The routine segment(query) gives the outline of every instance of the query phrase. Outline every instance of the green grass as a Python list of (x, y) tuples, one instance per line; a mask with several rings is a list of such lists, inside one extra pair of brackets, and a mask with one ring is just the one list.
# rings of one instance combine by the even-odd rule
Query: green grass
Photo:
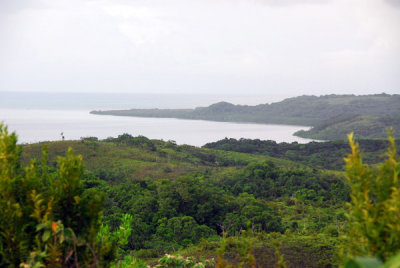
[(63, 156), (68, 147), (72, 147), (75, 152), (82, 155), (85, 168), (97, 174), (101, 170), (111, 170), (115, 173), (120, 173), (123, 179), (141, 179), (149, 177), (156, 179), (166, 178), (173, 179), (183, 175), (198, 172), (202, 173), (207, 172), (214, 174), (218, 177), (244, 166), (251, 162), (263, 161), (267, 160), (272, 161), (279, 166), (297, 166), (293, 162), (286, 160), (259, 155), (251, 155), (243, 153), (227, 152), (211, 149), (194, 147), (185, 145), (181, 146), (175, 145), (171, 147), (165, 142), (155, 141), (156, 147), (155, 151), (148, 150), (131, 145), (126, 145), (102, 141), (97, 142), (77, 141), (55, 141), (24, 145), (23, 148), (22, 161), (26, 162), (31, 158), (40, 159), (42, 146), (48, 146), (49, 150), (49, 164), (55, 166), (57, 161), (57, 156)]

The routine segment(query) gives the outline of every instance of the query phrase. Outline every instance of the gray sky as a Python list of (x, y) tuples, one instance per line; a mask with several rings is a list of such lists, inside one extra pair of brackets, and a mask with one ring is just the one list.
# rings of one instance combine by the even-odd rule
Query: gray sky
[(248, 94), (287, 94), (291, 95), (345, 93), (363, 94), (374, 93), (400, 93), (400, 0), (129, 0), (0, 0), (0, 91), (103, 92)]

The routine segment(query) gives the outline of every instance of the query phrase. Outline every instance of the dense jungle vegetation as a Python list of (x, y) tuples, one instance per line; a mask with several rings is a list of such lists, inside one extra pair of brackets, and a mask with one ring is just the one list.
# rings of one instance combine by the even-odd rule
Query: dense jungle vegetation
[[(297, 163), (301, 163), (310, 167), (341, 171), (345, 170), (343, 158), (349, 151), (349, 146), (347, 141), (340, 140), (323, 142), (310, 142), (306, 144), (300, 144), (296, 142), (290, 143), (276, 143), (275, 141), (254, 139), (231, 139), (226, 138), (219, 141), (206, 144), (202, 147), (213, 149), (236, 152), (268, 156), (293, 161)], [(385, 140), (377, 139), (360, 139), (359, 143), (362, 150), (364, 162), (370, 164), (375, 164), (381, 161), (385, 155), (389, 142)]]
[(386, 138), (386, 129), (391, 127), (396, 131), (394, 135), (400, 135), (400, 95), (391, 95), (382, 93), (382, 94), (356, 96), (352, 95), (300, 96), (269, 104), (262, 104), (254, 106), (242, 105), (236, 105), (225, 102), (216, 103), (206, 107), (200, 107), (193, 109), (141, 109), (98, 111), (92, 111), (93, 114), (123, 116), (195, 119), (229, 122), (250, 122), (266, 124), (280, 124), (312, 126), (312, 130), (296, 132), (296, 136), (324, 140), (334, 140), (338, 139), (345, 140), (348, 133), (354, 132), (356, 137), (365, 138)]
[[(399, 168), (397, 152), (392, 148), (388, 163), (377, 170), (362, 163), (357, 145), (351, 143), (351, 148), (343, 142), (300, 144), (278, 144), (269, 141), (233, 140), (228, 139), (200, 148), (125, 134), (103, 140), (88, 136), (78, 141), (46, 142), (16, 146), (16, 135), (7, 133), (6, 128), (0, 126), (0, 196), (0, 266), (49, 267), (91, 266), (98, 267), (144, 267), (157, 264), (161, 267), (197, 267), (212, 266), (275, 267), (335, 267), (342, 263), (344, 254), (349, 257), (369, 255), (379, 257), (375, 262), (387, 260), (400, 250), (399, 235), (390, 230), (398, 228), (400, 197), (397, 180), (386, 181), (386, 177), (398, 176)], [(383, 154), (391, 143), (375, 141), (359, 141), (370, 164), (381, 163)], [(347, 175), (341, 170), (339, 162), (331, 165), (316, 161), (321, 157), (327, 162), (337, 157), (343, 159), (346, 153), (353, 153), (346, 161)], [(381, 206), (374, 212), (369, 201), (361, 200), (370, 193), (380, 198), (375, 202)], [(375, 182), (359, 183), (358, 174), (362, 174), (364, 180), (381, 178)], [(373, 213), (370, 217), (358, 213), (358, 208)], [(377, 233), (366, 239), (365, 232), (372, 231)], [(356, 205), (346, 208), (345, 203), (351, 201)], [(362, 220), (367, 220), (369, 225), (357, 225)], [(376, 195), (376, 190), (385, 191), (383, 195)], [(394, 213), (385, 214), (386, 208)], [(175, 257), (164, 253), (184, 256)], [(360, 243), (368, 246), (357, 247)]]

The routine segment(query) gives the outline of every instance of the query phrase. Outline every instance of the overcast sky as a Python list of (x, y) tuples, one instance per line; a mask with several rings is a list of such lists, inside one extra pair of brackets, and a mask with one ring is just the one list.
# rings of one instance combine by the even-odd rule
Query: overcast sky
[(287, 94), (291, 95), (345, 93), (363, 94), (376, 93), (400, 93), (400, 0), (129, 0), (0, 0), (0, 91), (99, 92), (247, 94)]

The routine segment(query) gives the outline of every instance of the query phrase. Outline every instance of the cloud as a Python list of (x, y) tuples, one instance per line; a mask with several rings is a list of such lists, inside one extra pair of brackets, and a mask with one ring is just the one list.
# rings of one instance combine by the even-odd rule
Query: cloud
[(267, 91), (294, 92), (300, 88), (308, 91), (303, 93), (322, 93), (322, 88), (334, 88), (339, 92), (354, 87), (361, 92), (373, 86), (379, 91), (400, 88), (400, 82), (395, 72), (399, 69), (400, 33), (399, 10), (381, 0), (325, 0), (321, 1), (223, 0), (218, 1), (194, 0), (150, 0), (120, 1), (100, 0), (93, 1), (65, 0), (20, 1), (30, 4), (25, 7), (19, 3), (7, 8), (7, 14), (0, 19), (0, 61), (0, 90), (118, 91), (129, 92), (184, 92), (229, 93), (250, 92), (259, 94)]
[(276, 6), (288, 6), (292, 5), (317, 4), (317, 5), (326, 4), (331, 2), (331, 0), (256, 0), (256, 1), (267, 5)]
[(400, 8), (400, 1), (398, 0), (385, 0), (385, 2), (386, 2), (394, 7)]
[(33, 0), (2, 0), (4, 1), (0, 1), (0, 14), (9, 14), (16, 13), (23, 10), (30, 8), (34, 8), (43, 7), (43, 5)]

